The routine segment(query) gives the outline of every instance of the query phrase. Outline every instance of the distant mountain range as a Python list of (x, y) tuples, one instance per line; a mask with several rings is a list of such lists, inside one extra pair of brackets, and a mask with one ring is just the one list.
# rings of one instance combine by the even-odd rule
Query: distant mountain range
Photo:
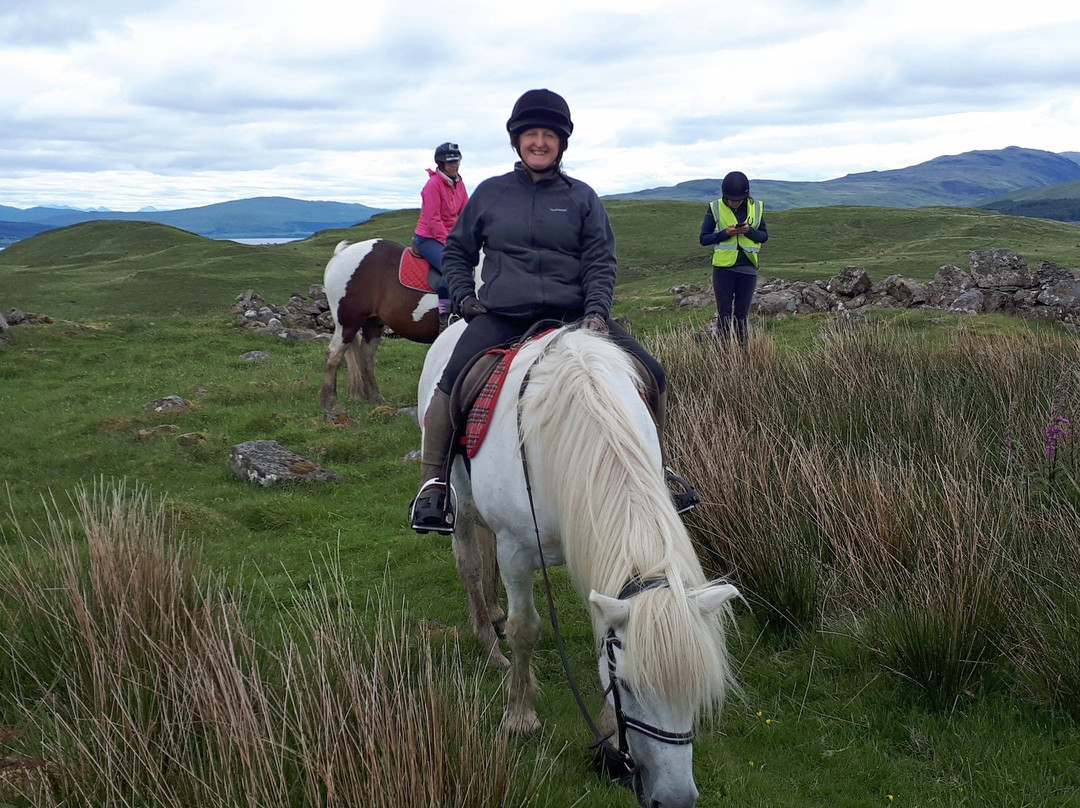
[[(852, 205), (886, 207), (956, 206), (984, 208), (1014, 214), (1080, 222), (1080, 152), (1055, 153), (1017, 147), (1009, 147), (1001, 150), (967, 152), (957, 155), (942, 156), (914, 166), (895, 170), (858, 173), (820, 182), (796, 182), (751, 178), (752, 193), (773, 210), (834, 205)], [(687, 181), (676, 185), (605, 197), (616, 199), (700, 201), (706, 203), (720, 197), (722, 179), (717, 178)]]
[(34, 207), (26, 210), (0, 205), (0, 246), (47, 230), (90, 221), (105, 220), (149, 221), (169, 225), (213, 239), (273, 238), (305, 238), (321, 230), (353, 226), (384, 210), (357, 204), (321, 201), (305, 201), (282, 197), (259, 197), (171, 211), (145, 210), (134, 212), (119, 212), (100, 210), (85, 211), (66, 208)]
[[(816, 182), (796, 182), (751, 178), (752, 192), (772, 210), (839, 205), (908, 208), (928, 206), (976, 207), (1012, 214), (1080, 223), (1080, 152), (1056, 153), (1010, 146), (1002, 150), (974, 151), (940, 157), (902, 169), (851, 174), (840, 178)], [(0, 205), (0, 247), (51, 229), (93, 220), (112, 219), (158, 222), (214, 239), (267, 238), (305, 238), (321, 230), (352, 226), (386, 210), (357, 204), (299, 200), (282, 197), (260, 197), (179, 210), (124, 212), (37, 207), (24, 210)], [(692, 180), (671, 186), (608, 196), (604, 199), (700, 201), (706, 203), (720, 197), (721, 178)]]

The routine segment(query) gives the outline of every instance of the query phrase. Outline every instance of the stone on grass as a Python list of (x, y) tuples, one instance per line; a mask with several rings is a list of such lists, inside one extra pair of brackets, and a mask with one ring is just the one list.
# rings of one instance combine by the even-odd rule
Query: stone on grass
[(232, 449), (229, 460), (229, 466), (238, 477), (265, 487), (279, 483), (298, 481), (336, 482), (344, 480), (341, 475), (323, 468), (316, 463), (290, 451), (275, 441), (269, 440), (255, 440), (236, 445)]

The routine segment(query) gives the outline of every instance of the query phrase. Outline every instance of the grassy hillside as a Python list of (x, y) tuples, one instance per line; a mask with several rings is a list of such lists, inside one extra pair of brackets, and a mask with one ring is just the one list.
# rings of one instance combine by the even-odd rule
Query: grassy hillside
[(978, 207), (1010, 215), (1045, 218), (1075, 223), (1080, 222), (1080, 180), (1041, 188), (1026, 189), (987, 201)]
[[(380, 583), (392, 582), (407, 636), (433, 625), (462, 640), (461, 659), (495, 722), (501, 710), (500, 673), (482, 669), (479, 645), (471, 638), (448, 537), (415, 535), (405, 524), (418, 470), (405, 456), (419, 446), (419, 430), (410, 415), (348, 402), (353, 424), (327, 423), (317, 407), (324, 345), (258, 338), (215, 314), (178, 317), (130, 317), (12, 328), (10, 344), (0, 346), (0, 420), (4, 425), (0, 522), (0, 638), (0, 708), (1, 756), (43, 758), (84, 780), (100, 767), (107, 782), (128, 785), (116, 773), (159, 753), (156, 741), (172, 741), (211, 771), (228, 767), (234, 756), (205, 750), (216, 735), (189, 721), (164, 722), (158, 704), (172, 694), (183, 708), (190, 693), (153, 678), (118, 677), (87, 691), (129, 708), (134, 728), (83, 695), (86, 712), (68, 716), (74, 657), (86, 641), (60, 642), (53, 610), (60, 595), (41, 585), (25, 600), (4, 584), (27, 570), (20, 550), (48, 529), (44, 511), (51, 500), (62, 519), (74, 519), (69, 493), (98, 479), (137, 481), (163, 499), (203, 564), (246, 592), (220, 601), (247, 605), (271, 661), (333, 559), (340, 569), (346, 603), (364, 604)], [(905, 448), (919, 426), (976, 467), (1000, 468), (999, 432), (1009, 391), (1029, 404), (1044, 402), (1057, 377), (1046, 370), (1067, 352), (1069, 337), (1020, 318), (948, 317), (938, 332), (953, 336), (942, 356), (892, 348), (888, 335), (920, 332), (883, 321), (880, 341), (812, 338), (807, 317), (781, 321), (751, 353), (706, 354), (702, 344), (684, 345), (685, 362), (670, 361), (674, 389), (730, 389), (726, 411), (706, 397), (703, 410), (673, 409), (679, 464), (706, 492), (702, 517), (738, 519), (736, 530), (703, 534), (740, 536), (739, 547), (780, 554), (780, 561), (761, 571), (761, 580), (845, 610), (862, 603), (836, 591), (849, 577), (825, 563), (827, 579), (805, 584), (803, 559), (816, 559), (813, 497), (844, 519), (825, 522), (827, 536), (863, 513), (877, 525), (865, 537), (936, 536), (953, 520), (939, 500), (946, 463), (923, 451), (933, 472), (926, 497), (914, 497)], [(731, 645), (743, 691), (695, 741), (694, 758), (702, 808), (728, 806), (1061, 806), (1077, 804), (1076, 754), (1080, 731), (1066, 713), (1036, 707), (1015, 675), (974, 685), (947, 709), (929, 708), (901, 669), (862, 640), (858, 626), (839, 622), (801, 637), (778, 634), (756, 622), (768, 610), (742, 611)], [(562, 674), (550, 628), (545, 625), (537, 660), (546, 744), (515, 744), (513, 749), (552, 763), (551, 799), (536, 798), (535, 807), (634, 808), (632, 794), (597, 778), (588, 767), (588, 735)], [(272, 439), (346, 477), (339, 485), (261, 487), (235, 479), (225, 464), (233, 444), (254, 439)], [(591, 707), (602, 701), (588, 620), (562, 569), (553, 574), (560, 622), (574, 671)], [(969, 522), (973, 492), (955, 482), (955, 525), (993, 545), (1019, 493), (1047, 486), (1038, 468), (1003, 482), (1009, 499), (974, 498), (980, 518)], [(387, 339), (378, 356), (383, 390), (394, 403), (414, 404), (424, 345)], [(1012, 384), (993, 399), (970, 379), (989, 366), (987, 331), (1007, 321), (1016, 336), (999, 367)], [(11, 661), (9, 646), (47, 646), (61, 659), (42, 654), (39, 687), (30, 687)], [(1048, 525), (1062, 521), (1057, 503), (1047, 503), (1020, 544), (1048, 563)], [(154, 800), (132, 788), (141, 805), (299, 805), (246, 799)], [(165, 394), (183, 395), (195, 405), (188, 412), (152, 412), (143, 405)], [(1015, 434), (1041, 459), (1041, 423), (1025, 416)], [(1061, 632), (1058, 669), (1075, 669), (1075, 633)], [(799, 422), (835, 428), (839, 437), (793, 436), (787, 431)], [(66, 728), (77, 736), (68, 750), (34, 748), (36, 738), (53, 739)], [(0, 777), (0, 806), (56, 806), (58, 801), (19, 802)], [(195, 779), (170, 756), (165, 788)], [(801, 341), (811, 358), (776, 352), (786, 333)], [(910, 587), (914, 618), (900, 627), (921, 626), (923, 589)], [(996, 604), (1004, 576), (990, 566), (983, 580)], [(924, 367), (956, 387), (919, 389)], [(915, 634), (886, 623), (878, 635), (894, 644)], [(997, 417), (974, 424), (952, 420), (954, 408)], [(850, 443), (856, 457), (840, 469), (825, 460)], [(931, 591), (952, 604), (954, 592), (954, 571)], [(124, 573), (124, 603), (159, 603), (161, 592), (130, 598)], [(240, 354), (256, 348), (270, 351), (269, 360), (245, 363)], [(731, 473), (732, 489), (703, 485), (721, 473)], [(897, 443), (880, 458), (866, 457), (895, 434)], [(105, 634), (130, 621), (91, 620)], [(852, 425), (878, 442), (844, 440)], [(307, 704), (319, 698), (315, 689), (292, 690)], [(267, 731), (258, 737), (277, 748), (282, 733)], [(326, 612), (335, 621), (343, 601), (335, 596)], [(926, 640), (928, 669), (940, 648)], [(22, 605), (40, 599), (48, 608), (35, 613)], [(779, 391), (772, 399), (755, 393), (766, 385)], [(211, 705), (228, 715), (230, 703), (216, 698)], [(1060, 619), (1075, 626), (1076, 605)], [(111, 728), (116, 747), (98, 741)], [(387, 805), (376, 796), (353, 805)], [(682, 464), (693, 445), (696, 466)], [(119, 804), (72, 799), (64, 804)], [(897, 424), (877, 433), (868, 424)]]
[[(356, 227), (324, 231), (304, 240), (282, 245), (252, 246), (208, 239), (163, 225), (133, 222), (91, 222), (44, 233), (0, 251), (0, 309), (15, 308), (67, 319), (97, 318), (111, 315), (195, 313), (227, 307), (238, 294), (253, 288), (267, 300), (280, 301), (321, 281), (324, 268), (338, 240), (383, 237), (406, 243), (418, 217), (415, 209), (383, 213)], [(763, 253), (762, 275), (805, 280), (830, 277), (846, 264), (864, 265), (875, 280), (895, 273), (925, 282), (944, 264), (966, 265), (971, 250), (1009, 247), (1023, 254), (1033, 264), (1045, 259), (1080, 268), (1080, 228), (1070, 224), (1009, 216), (967, 208), (900, 209), (841, 206), (765, 212), (771, 238)], [(620, 293), (663, 298), (671, 284), (709, 281), (710, 252), (697, 243), (705, 206), (696, 202), (606, 201), (616, 234), (620, 259)]]

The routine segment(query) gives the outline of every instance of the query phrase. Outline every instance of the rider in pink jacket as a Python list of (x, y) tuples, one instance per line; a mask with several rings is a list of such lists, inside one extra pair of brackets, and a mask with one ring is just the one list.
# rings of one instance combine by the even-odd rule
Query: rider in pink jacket
[[(436, 170), (427, 169), (429, 178), (421, 193), (422, 205), (413, 240), (414, 251), (422, 255), (442, 276), (442, 254), (447, 238), (468, 198), (467, 189), (459, 174), (461, 154), (457, 144), (447, 142), (439, 145), (435, 151)], [(438, 287), (440, 319), (444, 323), (450, 312), (450, 302), (446, 280), (442, 279)]]

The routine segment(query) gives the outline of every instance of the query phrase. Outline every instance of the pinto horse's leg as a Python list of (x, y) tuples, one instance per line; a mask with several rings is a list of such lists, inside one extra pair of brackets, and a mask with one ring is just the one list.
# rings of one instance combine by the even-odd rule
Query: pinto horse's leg
[(345, 355), (347, 347), (341, 336), (341, 329), (337, 328), (328, 347), (324, 367), (324, 376), (320, 399), (320, 403), (323, 409), (327, 411), (335, 407), (337, 403), (337, 376), (342, 360)]
[(385, 403), (376, 380), (375, 367), (376, 353), (383, 335), (383, 325), (370, 323), (364, 325), (359, 340), (352, 341), (347, 357), (349, 376), (350, 397), (357, 398), (373, 403)]
[[(464, 511), (459, 517), (452, 543), (458, 574), (465, 588), (469, 617), (474, 633), (488, 654), (489, 661), (504, 672), (510, 669), (510, 663), (499, 646), (497, 629), (493, 624), (491, 603), (487, 587), (491, 563), (495, 563), (497, 576), (497, 562), (489, 562), (483, 545), (488, 536), (493, 542), (494, 534), (477, 524)], [(501, 619), (502, 611), (497, 607), (497, 587), (495, 608)]]
[(507, 558), (500, 561), (508, 598), (506, 632), (513, 653), (510, 672), (507, 681), (507, 702), (501, 726), (510, 736), (525, 736), (533, 734), (541, 728), (535, 709), (535, 705), (538, 695), (538, 686), (531, 662), (540, 635), (541, 621), (536, 608), (533, 588), (535, 572), (530, 568), (516, 569), (507, 574)]

